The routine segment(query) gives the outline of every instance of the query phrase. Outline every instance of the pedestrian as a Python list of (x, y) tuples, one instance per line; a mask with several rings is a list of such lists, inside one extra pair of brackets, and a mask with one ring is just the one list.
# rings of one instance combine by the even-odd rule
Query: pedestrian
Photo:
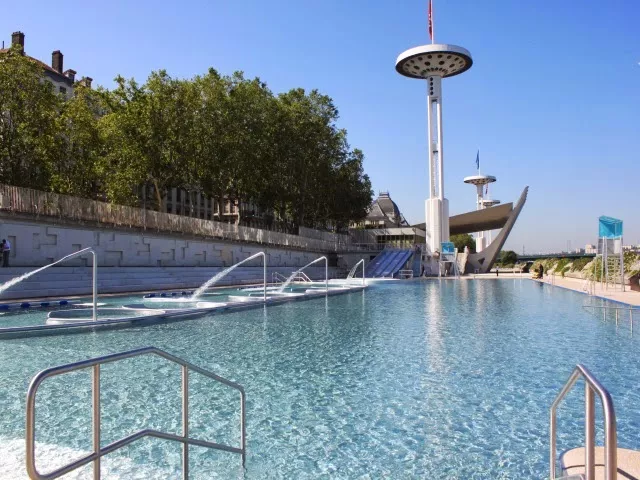
[(496, 275), (498, 278), (499, 274), (499, 267), (496, 267)]
[(5, 239), (3, 239), (1, 244), (2, 246), (2, 267), (4, 268), (9, 267), (9, 257), (11, 249), (11, 245), (9, 241)]

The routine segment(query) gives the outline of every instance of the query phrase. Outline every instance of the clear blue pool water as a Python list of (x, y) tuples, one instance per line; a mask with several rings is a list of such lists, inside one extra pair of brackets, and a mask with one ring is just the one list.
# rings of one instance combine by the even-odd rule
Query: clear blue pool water
[[(384, 478), (485, 479), (545, 478), (548, 474), (548, 407), (577, 362), (584, 363), (613, 394), (618, 418), (619, 446), (640, 449), (639, 424), (640, 337), (629, 334), (628, 322), (604, 322), (581, 307), (591, 300), (585, 295), (524, 280), (418, 281), (383, 283), (362, 292), (151, 327), (0, 342), (0, 458), (0, 478), (24, 478), (24, 399), (30, 378), (42, 368), (95, 356), (153, 345), (244, 385), (247, 393), (248, 462), (244, 478)], [(103, 367), (103, 442), (110, 442), (144, 427), (180, 432), (179, 369), (157, 358), (143, 358)], [(87, 450), (90, 444), (90, 375), (83, 373), (47, 381), (38, 397), (38, 466), (43, 472)], [(236, 395), (194, 375), (191, 390), (191, 434), (204, 439), (237, 444), (239, 409)], [(106, 478), (179, 478), (180, 446), (164, 441), (146, 440), (103, 463)], [(191, 449), (191, 478), (241, 478), (239, 456)], [(580, 445), (583, 437), (581, 388), (577, 388), (560, 410), (559, 450)], [(70, 478), (90, 478), (88, 467)]]

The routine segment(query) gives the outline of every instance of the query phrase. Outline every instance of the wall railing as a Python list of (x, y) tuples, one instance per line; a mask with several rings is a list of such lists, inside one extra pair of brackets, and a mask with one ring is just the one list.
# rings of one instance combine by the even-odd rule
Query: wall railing
[[(237, 242), (247, 242), (273, 246), (326, 252), (359, 251), (368, 249), (352, 242), (350, 236), (320, 232), (314, 238), (272, 231), (215, 221), (108, 203), (66, 195), (40, 191), (27, 188), (0, 184), (0, 211), (9, 213), (93, 223), (122, 228), (133, 228), (166, 233), (178, 233)], [(302, 229), (311, 235), (312, 229)]]

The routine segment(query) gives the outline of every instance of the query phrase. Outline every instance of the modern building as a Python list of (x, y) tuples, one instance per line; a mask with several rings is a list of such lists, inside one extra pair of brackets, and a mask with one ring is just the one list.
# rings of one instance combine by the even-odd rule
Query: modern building
[[(59, 93), (68, 98), (72, 95), (74, 87), (76, 83), (76, 71), (71, 69), (64, 70), (64, 56), (60, 50), (53, 51), (50, 65), (38, 59), (26, 55), (25, 48), (25, 34), (20, 31), (12, 33), (11, 46), (13, 47), (17, 46), (26, 56), (41, 66), (43, 70), (43, 79), (51, 84), (55, 92)], [(89, 77), (84, 77), (79, 81), (91, 88), (92, 79)], [(2, 48), (0, 53), (8, 51), (10, 49)]]

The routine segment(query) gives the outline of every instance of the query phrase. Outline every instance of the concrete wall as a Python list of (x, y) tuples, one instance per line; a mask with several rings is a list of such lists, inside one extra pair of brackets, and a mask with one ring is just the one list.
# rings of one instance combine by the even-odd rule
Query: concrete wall
[[(98, 257), (98, 292), (103, 293), (115, 293), (154, 290), (193, 289), (221, 270), (260, 251), (267, 253), (268, 276), (267, 281), (271, 282), (274, 271), (287, 276), (293, 271), (322, 256), (322, 252), (308, 252), (297, 249), (269, 248), (259, 245), (204, 240), (175, 236), (75, 226), (61, 225), (23, 220), (2, 216), (0, 220), (0, 238), (7, 238), (12, 244), (9, 268), (0, 268), (0, 284), (83, 248), (93, 247)], [(80, 295), (91, 294), (91, 256), (88, 255), (45, 270), (2, 293), (0, 302), (12, 299)], [(221, 281), (220, 285), (256, 283), (262, 282), (263, 274), (262, 259), (258, 258), (236, 269)], [(329, 278), (343, 277), (354, 264), (363, 258), (367, 261), (375, 252), (329, 254)], [(321, 262), (304, 271), (314, 280), (324, 279), (325, 267)]]
[[(106, 229), (74, 227), (37, 222), (24, 221), (3, 217), (0, 224), (0, 238), (7, 238), (12, 244), (10, 265), (18, 267), (35, 267), (42, 266), (71, 253), (87, 247), (92, 247), (97, 251), (100, 267), (148, 267), (183, 266), (200, 267), (204, 266), (219, 267), (229, 266), (260, 251), (266, 251), (268, 266), (293, 267), (300, 267), (321, 256), (323, 253), (281, 248), (270, 248), (258, 245), (186, 238), (176, 235), (147, 234)], [(88, 266), (92, 260), (88, 257), (69, 261), (68, 266)], [(257, 259), (254, 266), (262, 265), (261, 259)], [(335, 255), (333, 261), (335, 266)]]

